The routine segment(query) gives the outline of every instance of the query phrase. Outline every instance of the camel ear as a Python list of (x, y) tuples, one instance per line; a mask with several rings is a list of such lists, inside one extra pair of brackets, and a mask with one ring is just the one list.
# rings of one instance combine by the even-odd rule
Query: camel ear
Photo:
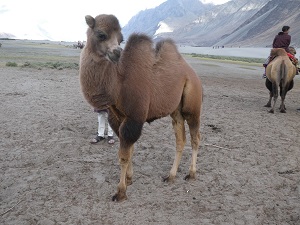
[(88, 26), (93, 29), (95, 25), (95, 20), (92, 16), (88, 15), (84, 17), (86, 18), (85, 19)]

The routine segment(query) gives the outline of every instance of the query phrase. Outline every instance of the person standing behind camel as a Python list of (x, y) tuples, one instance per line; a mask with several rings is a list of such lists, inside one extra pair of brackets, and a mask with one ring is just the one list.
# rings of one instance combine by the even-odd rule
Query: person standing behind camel
[(108, 142), (109, 144), (113, 144), (115, 143), (113, 130), (112, 129), (109, 124), (107, 120), (108, 110), (102, 110), (94, 109), (95, 113), (96, 111), (98, 115), (98, 132), (96, 137), (92, 139), (90, 143), (93, 144), (97, 143), (103, 140), (105, 140), (105, 132), (106, 122), (107, 124), (107, 130)]

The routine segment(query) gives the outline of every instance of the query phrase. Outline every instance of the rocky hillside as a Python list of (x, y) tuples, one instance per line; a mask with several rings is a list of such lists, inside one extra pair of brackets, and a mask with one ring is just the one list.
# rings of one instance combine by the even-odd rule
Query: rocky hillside
[(275, 35), (280, 31), (283, 25), (288, 25), (291, 27), (292, 45), (296, 47), (300, 46), (300, 29), (300, 0), (232, 0), (224, 4), (220, 5), (203, 4), (198, 0), (168, 0), (156, 8), (142, 11), (132, 18), (129, 22), (122, 30), (126, 39), (132, 32), (143, 32), (152, 36), (156, 39), (171, 37), (179, 44), (198, 46), (219, 46), (223, 45), (228, 46), (259, 47), (270, 46)]
[(3, 32), (0, 32), (0, 39), (6, 39), (8, 38), (11, 39), (16, 37), (12, 34)]

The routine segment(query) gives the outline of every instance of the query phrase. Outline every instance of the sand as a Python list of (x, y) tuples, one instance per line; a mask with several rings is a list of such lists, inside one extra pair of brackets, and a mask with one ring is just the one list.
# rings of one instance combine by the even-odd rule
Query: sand
[(197, 165), (197, 179), (193, 181), (186, 181), (182, 178), (187, 174), (191, 157), (191, 145), (187, 143), (175, 182), (170, 184), (162, 182), (162, 177), (168, 174), (172, 164), (175, 152), (175, 140), (169, 116), (145, 125), (141, 138), (136, 142), (133, 162), (134, 170), (133, 183), (127, 190), (128, 200), (120, 203), (110, 201), (115, 192), (120, 172), (117, 155), (119, 140), (112, 146), (105, 142), (93, 145), (88, 142), (94, 137), (97, 129), (97, 116), (83, 98), (80, 90), (77, 70), (71, 70), (0, 68), (0, 136), (0, 224), (10, 225), (99, 224), (159, 224), (163, 225), (200, 224), (240, 225), (247, 224), (266, 224), (295, 225), (300, 223), (300, 113), (295, 109), (300, 108), (300, 78), (296, 76), (294, 89), (287, 94), (286, 100), (287, 114), (280, 113), (277, 106), (274, 114), (270, 114), (264, 106), (268, 100), (268, 92), (261, 77), (264, 69), (259, 65), (238, 64), (186, 58), (202, 79), (204, 90), (204, 102), (201, 123), (202, 138)]

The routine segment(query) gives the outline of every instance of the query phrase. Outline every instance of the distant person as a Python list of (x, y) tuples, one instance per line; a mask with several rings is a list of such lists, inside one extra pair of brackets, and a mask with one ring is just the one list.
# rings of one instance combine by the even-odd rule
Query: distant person
[[(289, 52), (290, 54), (289, 46), (291, 42), (291, 37), (289, 34), (290, 27), (288, 26), (283, 26), (282, 29), (282, 31), (277, 34), (274, 39), (272, 45), (273, 48), (284, 48), (288, 54)], [(263, 65), (266, 69), (267, 66), (272, 60), (269, 55), (266, 61)], [(294, 59), (293, 55), (289, 54), (289, 58), (290, 57), (293, 62), (294, 60)], [(265, 73), (263, 74), (263, 78), (266, 78), (266, 70), (265, 68)]]
[(90, 143), (93, 144), (95, 144), (101, 141), (105, 140), (105, 133), (106, 123), (107, 125), (107, 136), (108, 142), (109, 144), (113, 144), (115, 143), (113, 130), (112, 129), (109, 124), (107, 120), (108, 112), (108, 110), (102, 110), (94, 109), (94, 111), (98, 113), (98, 132), (96, 137), (92, 139)]

